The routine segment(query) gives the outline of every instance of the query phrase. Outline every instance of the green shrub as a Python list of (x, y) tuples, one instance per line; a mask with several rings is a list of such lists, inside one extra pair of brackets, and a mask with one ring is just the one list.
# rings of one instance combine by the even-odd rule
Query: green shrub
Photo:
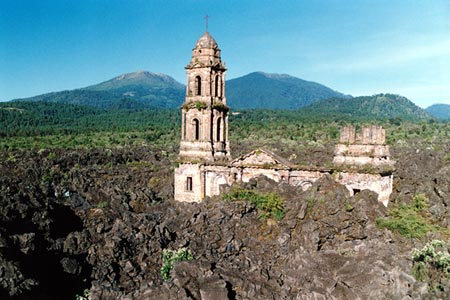
[(420, 238), (428, 232), (435, 230), (434, 226), (430, 225), (428, 220), (409, 207), (404, 205), (402, 205), (393, 209), (389, 213), (389, 217), (385, 218), (380, 218), (376, 220), (376, 224), (380, 227), (385, 227), (393, 231), (397, 231), (403, 236), (410, 238)]
[(424, 263), (422, 262), (417, 262), (419, 263), (414, 263), (412, 269), (413, 276), (419, 281), (425, 281), (425, 280), (427, 277), (427, 271)]
[(424, 194), (416, 194), (411, 205), (399, 204), (394, 206), (388, 213), (389, 216), (385, 218), (378, 218), (375, 224), (379, 227), (385, 227), (392, 231), (396, 231), (403, 236), (410, 238), (419, 238), (423, 236), (428, 232), (437, 230), (436, 226), (432, 225), (430, 220), (426, 214), (428, 200)]
[(77, 300), (88, 300), (89, 298), (89, 289), (85, 289), (82, 294), (83, 295), (76, 295), (75, 298)]
[(345, 209), (348, 213), (349, 212), (353, 211), (354, 207), (348, 202), (347, 201), (345, 205)]
[(223, 195), (223, 199), (228, 200), (244, 200), (254, 204), (260, 212), (260, 218), (264, 218), (271, 217), (277, 220), (281, 220), (285, 214), (282, 198), (277, 194), (272, 192), (266, 193), (259, 193), (255, 191), (241, 188), (236, 188), (231, 190), (231, 192)]
[(415, 195), (413, 199), (413, 206), (414, 210), (419, 211), (420, 211), (428, 206), (427, 205), (428, 200), (425, 194), (419, 193)]
[(412, 268), (413, 274), (417, 280), (424, 281), (428, 276), (431, 270), (436, 271), (440, 273), (444, 276), (450, 279), (450, 260), (449, 245), (442, 241), (438, 240), (433, 240), (425, 245), (421, 250), (414, 248), (411, 252), (411, 257), (413, 261), (413, 266)]
[(228, 112), (229, 111), (229, 107), (227, 106), (223, 103), (219, 101), (214, 101), (213, 105), (212, 106), (213, 109), (218, 109), (216, 110)]
[(179, 261), (189, 261), (193, 260), (193, 256), (190, 250), (186, 248), (179, 248), (181, 249), (175, 250), (163, 249), (162, 260), (163, 263), (161, 269), (161, 274), (164, 280), (166, 280), (166, 281), (171, 279), (170, 275), (170, 271), (174, 268), (174, 262)]
[(199, 101), (194, 101), (192, 102), (188, 102), (183, 104), (182, 108), (186, 110), (194, 109), (194, 108), (198, 110), (203, 110), (207, 108), (208, 106), (205, 102)]
[(450, 153), (444, 156), (446, 157), (444, 159), (448, 162), (450, 162)]
[(97, 206), (97, 207), (102, 209), (105, 208), (109, 207), (109, 203), (106, 201), (102, 201), (98, 203)]
[(47, 156), (47, 159), (52, 160), (54, 160), (56, 158), (56, 154), (54, 152), (50, 152)]

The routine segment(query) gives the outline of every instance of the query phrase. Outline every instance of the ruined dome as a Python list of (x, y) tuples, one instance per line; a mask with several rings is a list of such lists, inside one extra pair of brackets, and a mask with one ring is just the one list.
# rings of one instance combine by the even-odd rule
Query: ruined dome
[(198, 40), (196, 44), (195, 48), (208, 48), (213, 49), (218, 48), (218, 45), (214, 38), (206, 31)]

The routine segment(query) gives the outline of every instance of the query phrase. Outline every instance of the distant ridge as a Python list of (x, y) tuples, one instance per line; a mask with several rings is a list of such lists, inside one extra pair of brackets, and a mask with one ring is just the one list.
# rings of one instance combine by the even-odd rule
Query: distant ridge
[(285, 74), (279, 74), (259, 72), (254, 72), (247, 75), (227, 81), (227, 103), (234, 109), (281, 109), (294, 110), (300, 108), (320, 99), (335, 98), (351, 98), (351, 96), (345, 95), (318, 83), (307, 81)]
[[(233, 110), (246, 109), (275, 109), (294, 110), (301, 109), (302, 113), (320, 117), (333, 118), (380, 118), (389, 119), (396, 118), (408, 120), (424, 120), (433, 118), (428, 112), (420, 108), (404, 97), (390, 94), (382, 94), (353, 98), (338, 92), (318, 83), (307, 81), (285, 74), (273, 74), (261, 72), (255, 72), (226, 82), (226, 93), (228, 104)], [(51, 103), (72, 104), (92, 107), (100, 109), (129, 110), (141, 110), (151, 108), (159, 108), (178, 109), (184, 101), (185, 93), (185, 86), (168, 75), (146, 71), (138, 71), (120, 75), (106, 81), (80, 89), (50, 93), (24, 99), (16, 99), (16, 101), (43, 101)], [(449, 105), (436, 105), (426, 109), (439, 118), (450, 118)]]
[(427, 112), (433, 116), (439, 119), (448, 120), (450, 120), (450, 105), (446, 104), (434, 104), (425, 109)]
[[(144, 71), (137, 71), (120, 75), (106, 81), (80, 89), (49, 93), (28, 98), (16, 99), (12, 101), (44, 101), (54, 103), (74, 104), (105, 109), (128, 107), (145, 108), (179, 108), (184, 101), (185, 93), (185, 86), (166, 74)], [(335, 91), (323, 85), (313, 82), (307, 81), (285, 74), (273, 74), (261, 72), (256, 72), (227, 81), (226, 94), (229, 106), (235, 109), (297, 109), (318, 100), (332, 97), (341, 98), (347, 98), (351, 97)]]
[(105, 109), (120, 107), (124, 105), (124, 99), (135, 100), (126, 102), (128, 106), (135, 102), (138, 107), (173, 108), (178, 107), (183, 103), (185, 90), (184, 86), (171, 77), (164, 74), (145, 71), (139, 71), (120, 75), (104, 82), (84, 88), (66, 91), (56, 92), (41, 95), (29, 98), (19, 99), (13, 101), (43, 101), (55, 103), (75, 104)]
[(346, 119), (350, 120), (359, 119), (394, 119), (415, 121), (432, 119), (431, 115), (423, 109), (414, 104), (413, 102), (403, 96), (391, 94), (376, 94), (378, 95), (356, 97), (349, 99), (339, 99), (335, 98), (316, 101), (310, 105), (300, 110), (301, 113), (313, 115), (317, 117), (328, 119)]
[(122, 74), (111, 79), (98, 84), (86, 87), (85, 90), (105, 91), (117, 91), (126, 93), (128, 92), (132, 92), (132, 86), (139, 86), (169, 88), (173, 88), (184, 89), (184, 85), (181, 84), (171, 77), (165, 74), (146, 71), (137, 71), (135, 72)]

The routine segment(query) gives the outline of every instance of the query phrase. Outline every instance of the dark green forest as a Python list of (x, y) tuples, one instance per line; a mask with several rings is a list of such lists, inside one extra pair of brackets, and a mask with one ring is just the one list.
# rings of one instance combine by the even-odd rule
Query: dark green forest
[(338, 120), (343, 119), (358, 120), (362, 121), (371, 120), (399, 120), (418, 121), (431, 120), (433, 117), (428, 113), (403, 96), (391, 94), (378, 94), (371, 96), (363, 96), (347, 99), (332, 98), (330, 99), (319, 100), (306, 107), (302, 110), (305, 114), (314, 116), (317, 118), (324, 118)]
[[(138, 145), (158, 145), (176, 149), (179, 141), (181, 119), (180, 109), (166, 109), (141, 107), (131, 100), (123, 100), (119, 106), (107, 110), (84, 106), (44, 102), (12, 102), (0, 103), (0, 149), (38, 148), (37, 149), (53, 148), (118, 147)], [(376, 117), (362, 114), (340, 114), (329, 110), (332, 115), (310, 109), (305, 108), (298, 110), (243, 110), (230, 112), (230, 138), (233, 145), (247, 144), (270, 148), (291, 148), (304, 144), (319, 146), (336, 142), (339, 134), (339, 127), (346, 124), (374, 124), (383, 125), (387, 130), (388, 143), (405, 143), (418, 139), (421, 143), (447, 141), (450, 137), (450, 124), (430, 118), (401, 118), (401, 114), (394, 117), (390, 115)]]

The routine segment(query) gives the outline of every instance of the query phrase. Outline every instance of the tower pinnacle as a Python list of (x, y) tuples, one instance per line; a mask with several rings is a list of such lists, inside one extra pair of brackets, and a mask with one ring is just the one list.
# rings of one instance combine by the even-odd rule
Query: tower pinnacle
[(206, 32), (208, 32), (208, 23), (210, 16), (206, 14), (205, 18), (206, 24)]

